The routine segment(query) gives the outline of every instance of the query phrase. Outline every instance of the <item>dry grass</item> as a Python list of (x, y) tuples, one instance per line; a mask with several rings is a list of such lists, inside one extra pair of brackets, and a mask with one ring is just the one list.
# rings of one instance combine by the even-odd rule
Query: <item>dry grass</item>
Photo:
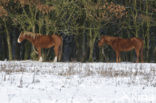
[[(152, 76), (156, 76), (156, 69), (155, 67), (151, 67), (149, 72), (147, 72), (141, 68), (143, 67), (141, 65), (140, 68), (134, 67), (136, 68), (128, 68), (128, 70), (118, 69), (114, 69), (114, 68), (110, 66), (111, 67), (102, 67), (94, 68), (89, 65), (84, 66), (86, 67), (75, 68), (75, 65), (69, 65), (66, 69), (62, 68), (58, 68), (61, 70), (59, 71), (55, 71), (55, 69), (52, 69), (44, 70), (40, 68), (44, 68), (40, 66), (36, 67), (35, 66), (34, 68), (32, 64), (33, 70), (31, 67), (26, 67), (22, 65), (18, 64), (1, 64), (0, 67), (0, 72), (4, 72), (8, 74), (12, 73), (25, 72), (34, 72), (44, 74), (46, 73), (51, 74), (56, 74), (60, 76), (64, 76), (79, 75), (86, 76), (99, 75), (105, 77), (122, 77), (139, 76), (147, 76), (145, 77)], [(116, 68), (118, 68), (117, 66)], [(28, 69), (29, 68), (31, 69)]]
[[(112, 68), (110, 65), (109, 67), (105, 66), (106, 67), (99, 66), (95, 68), (90, 65), (82, 66), (82, 64), (79, 68), (79, 64), (76, 68), (74, 64), (70, 65), (69, 65), (65, 68), (58, 68), (55, 66), (54, 66), (50, 69), (44, 70), (44, 68), (43, 66), (39, 66), (33, 67), (33, 66), (35, 65), (29, 65), (34, 68), (26, 67), (24, 65), (18, 64), (1, 64), (0, 67), (0, 72), (2, 77), (2, 81), (7, 81), (6, 77), (15, 73), (21, 74), (21, 75), (18, 87), (21, 88), (23, 87), (23, 77), (24, 73), (29, 73), (33, 75), (31, 79), (32, 79), (32, 83), (36, 83), (36, 76), (41, 75), (46, 75), (46, 74), (50, 75), (54, 75), (59, 76), (68, 77), (76, 75), (83, 77), (94, 76), (99, 76), (103, 78), (110, 78), (114, 79), (121, 78), (119, 82), (115, 82), (118, 83), (115, 85), (120, 85), (121, 81), (125, 78), (127, 79), (125, 83), (129, 85), (135, 85), (142, 84), (146, 86), (151, 86), (156, 87), (156, 71), (155, 67), (151, 67), (148, 72), (141, 66), (139, 68), (137, 67), (129, 68), (124, 70), (122, 69), (114, 69), (112, 65)], [(10, 78), (9, 82), (10, 81), (12, 82), (14, 81), (13, 79), (15, 78)], [(60, 69), (57, 71), (55, 70)], [(60, 65), (59, 67), (61, 67)], [(47, 68), (46, 66), (45, 68)], [(117, 66), (116, 68), (118, 68)]]

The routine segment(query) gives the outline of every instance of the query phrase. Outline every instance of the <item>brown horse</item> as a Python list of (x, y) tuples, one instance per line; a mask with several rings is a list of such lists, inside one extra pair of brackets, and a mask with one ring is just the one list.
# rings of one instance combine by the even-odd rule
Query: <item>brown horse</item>
[(99, 47), (103, 45), (105, 43), (111, 46), (116, 53), (116, 62), (120, 62), (120, 52), (125, 51), (129, 51), (133, 49), (135, 49), (136, 55), (137, 55), (137, 59), (136, 62), (139, 62), (140, 50), (141, 52), (141, 60), (143, 63), (143, 47), (144, 45), (143, 40), (140, 39), (135, 37), (127, 39), (119, 38), (120, 37), (106, 36), (102, 36), (98, 43), (98, 45)]
[(37, 33), (27, 32), (21, 32), (18, 39), (18, 43), (20, 43), (24, 40), (26, 39), (27, 40), (31, 42), (33, 46), (37, 49), (39, 57), (39, 61), (42, 61), (41, 52), (41, 48), (49, 48), (54, 47), (55, 56), (54, 61), (55, 62), (57, 61), (57, 57), (59, 61), (60, 61), (62, 53), (62, 38), (59, 36), (54, 34), (52, 35), (42, 35)]

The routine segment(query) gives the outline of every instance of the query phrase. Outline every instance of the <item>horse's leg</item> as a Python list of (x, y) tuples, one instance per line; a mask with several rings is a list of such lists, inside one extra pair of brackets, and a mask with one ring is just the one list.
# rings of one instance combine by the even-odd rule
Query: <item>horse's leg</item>
[(118, 58), (119, 63), (121, 60), (120, 55), (120, 51), (118, 55), (119, 55)]
[(41, 54), (41, 48), (37, 48), (38, 51), (39, 61), (43, 61)]
[(118, 51), (114, 51), (116, 52), (116, 62), (119, 62), (119, 52)]
[(55, 55), (54, 62), (57, 62), (58, 53), (58, 49), (59, 49), (56, 45), (54, 48)]
[(140, 50), (139, 49), (135, 49), (137, 57), (136, 63), (137, 62), (138, 64), (139, 60), (139, 52)]
[(60, 51), (61, 49), (59, 45), (58, 52), (58, 61), (60, 61), (61, 57), (61, 52)]
[(61, 61), (62, 51), (62, 43), (59, 47), (58, 60)]

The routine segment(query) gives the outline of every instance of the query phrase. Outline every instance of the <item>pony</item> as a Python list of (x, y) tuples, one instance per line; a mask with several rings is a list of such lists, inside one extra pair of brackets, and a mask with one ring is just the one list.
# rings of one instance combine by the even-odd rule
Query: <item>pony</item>
[(41, 49), (44, 48), (49, 48), (54, 47), (54, 51), (55, 55), (54, 62), (57, 62), (57, 59), (60, 61), (62, 53), (62, 46), (63, 40), (62, 42), (62, 37), (55, 34), (51, 35), (42, 35), (38, 33), (29, 32), (25, 31), (26, 32), (21, 32), (18, 38), (17, 42), (20, 43), (24, 40), (27, 40), (32, 43), (33, 46), (37, 49), (38, 53), (39, 61), (43, 61), (42, 58), (41, 53)]
[(143, 48), (144, 44), (143, 40), (139, 39), (141, 38), (133, 37), (128, 39), (124, 39), (119, 37), (107, 36), (102, 36), (98, 42), (98, 46), (100, 47), (105, 43), (111, 46), (112, 47), (116, 54), (116, 62), (120, 62), (120, 52), (124, 51), (125, 52), (135, 49), (136, 55), (137, 55), (137, 59), (136, 62), (139, 62), (140, 50), (141, 52), (141, 62), (143, 62)]

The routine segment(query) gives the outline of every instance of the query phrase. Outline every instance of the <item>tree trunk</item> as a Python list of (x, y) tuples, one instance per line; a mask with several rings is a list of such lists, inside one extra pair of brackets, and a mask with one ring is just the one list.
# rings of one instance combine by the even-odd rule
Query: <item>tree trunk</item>
[(85, 41), (86, 37), (86, 36), (85, 32), (86, 34), (85, 30), (83, 30), (82, 37), (82, 61), (85, 61), (86, 57), (86, 53), (87, 55), (86, 51), (87, 51), (86, 47), (87, 47), (85, 43), (86, 43), (86, 39)]
[[(147, 19), (146, 24), (147, 27), (146, 32), (146, 38), (147, 36), (146, 43), (146, 58), (149, 63), (150, 57), (149, 56), (150, 42), (150, 19)], [(149, 4), (147, 0), (146, 2), (146, 14), (148, 17), (149, 13)]]
[[(30, 55), (31, 59), (36, 60), (38, 60), (38, 53), (37, 55), (33, 48), (33, 45), (29, 43), (30, 44), (26, 44), (30, 47), (28, 48), (29, 50), (29, 55), (26, 56), (29, 56)], [(32, 26), (32, 32), (35, 33), (35, 24), (31, 24)], [(32, 53), (30, 53), (30, 52), (31, 52)]]
[(93, 49), (92, 36), (92, 31), (93, 30), (89, 29), (89, 46), (90, 50), (89, 57), (89, 61), (92, 62), (93, 60)]
[(92, 40), (91, 39), (89, 45), (90, 49), (89, 60), (91, 63), (93, 60), (93, 50), (94, 44)]
[(138, 11), (137, 10), (137, 0), (134, 0), (134, 20), (135, 32), (135, 36), (138, 37), (138, 33), (139, 29), (137, 22)]
[[(90, 50), (89, 57), (89, 61), (92, 62), (93, 60), (93, 52), (95, 40), (97, 36), (97, 34), (95, 32), (93, 36), (92, 32), (92, 28), (90, 28), (89, 31), (89, 46)], [(93, 30), (94, 30), (94, 29), (93, 28)]]
[(4, 22), (5, 26), (4, 24), (5, 28), (7, 40), (8, 50), (9, 57), (9, 60), (12, 60), (12, 46), (11, 45), (9, 32), (7, 26), (5, 19)]

